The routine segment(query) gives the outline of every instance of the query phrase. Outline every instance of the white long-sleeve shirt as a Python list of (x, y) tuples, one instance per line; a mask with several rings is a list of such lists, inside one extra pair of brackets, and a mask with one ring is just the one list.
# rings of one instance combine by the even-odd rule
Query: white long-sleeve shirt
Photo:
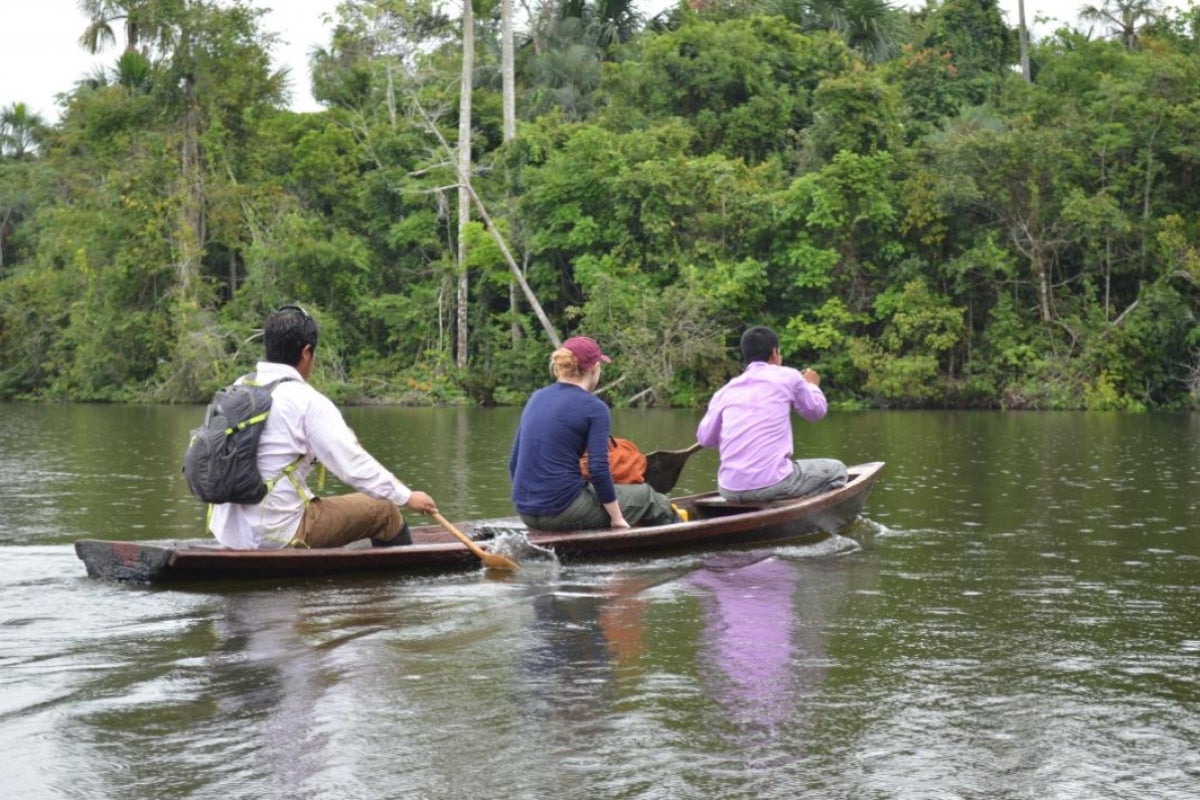
[(257, 461), (260, 472), (268, 481), (279, 475), (299, 456), (303, 457), (293, 473), (296, 482), (282, 476), (260, 504), (219, 504), (214, 506), (209, 526), (215, 538), (227, 547), (239, 549), (282, 548), (293, 539), (303, 516), (306, 498), (311, 498), (306, 479), (317, 459), (344, 483), (370, 496), (390, 500), (399, 506), (407, 504), (412, 492), (363, 448), (332, 401), (306, 383), (294, 366), (269, 362), (258, 362), (255, 380), (264, 385), (281, 378), (295, 379), (280, 382), (272, 392), (272, 406), (260, 438)]

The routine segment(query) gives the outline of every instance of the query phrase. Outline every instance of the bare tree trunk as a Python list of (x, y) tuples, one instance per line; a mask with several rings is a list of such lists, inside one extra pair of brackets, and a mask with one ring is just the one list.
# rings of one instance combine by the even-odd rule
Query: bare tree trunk
[[(516, 131), (515, 112), (515, 83), (514, 44), (512, 18), (513, 10), (513, 0), (501, 0), (502, 22), (501, 42), (502, 60), (502, 118), (503, 138), (506, 143), (515, 138)], [(510, 333), (512, 343), (515, 348), (521, 340), (522, 331), (518, 320), (519, 306), (519, 295), (515, 282), (510, 282), (508, 287), (511, 318)]]
[(3, 217), (0, 221), (0, 271), (5, 266), (4, 255), (5, 244), (9, 234), (9, 221), (13, 215), (11, 209), (6, 209)]
[(1036, 245), (1033, 249), (1033, 267), (1038, 286), (1038, 295), (1042, 321), (1046, 323), (1052, 321), (1050, 276), (1045, 261), (1044, 256)]
[(397, 112), (394, 91), (394, 80), (392, 58), (389, 54), (385, 61), (386, 77), (386, 103), (390, 124), (393, 131), (396, 129), (397, 121)]
[(1024, 0), (1018, 0), (1019, 20), (1019, 49), (1021, 73), (1026, 83), (1031, 83), (1031, 69), (1029, 60), (1028, 45), (1028, 31), (1025, 18), (1025, 7)]
[(1156, 121), (1154, 129), (1148, 138), (1146, 145), (1146, 166), (1143, 190), (1143, 225), (1140, 233), (1141, 245), (1141, 268), (1144, 275), (1148, 259), (1148, 242), (1147, 233), (1150, 229), (1151, 213), (1152, 188), (1155, 180), (1155, 170), (1154, 143), (1162, 124), (1161, 114)]
[(1043, 323), (1047, 323), (1053, 321), (1051, 277), (1047, 258), (1050, 248), (1030, 215), (1027, 219), (1017, 220), (1009, 229), (1010, 239), (1016, 250), (1029, 260), (1030, 268), (1037, 292), (1039, 312)]
[[(460, 176), (469, 176), (471, 168), (471, 96), (473, 85), (474, 51), (473, 12), (470, 0), (463, 0), (462, 31), (462, 66), (460, 92), (458, 149), (458, 171)], [(459, 277), (457, 301), (457, 343), (456, 364), (461, 370), (467, 366), (468, 320), (468, 301), (469, 279), (467, 268), (467, 249), (466, 230), (470, 219), (471, 197), (467, 186), (461, 177), (458, 195), (458, 252)]]
[(514, 55), (514, 39), (512, 18), (513, 10), (513, 0), (502, 0), (501, 8), (502, 14), (502, 110), (503, 140), (507, 142), (515, 138), (516, 131), (515, 112), (515, 78)]
[(525, 12), (526, 18), (529, 22), (531, 39), (535, 55), (541, 55), (545, 49), (544, 31), (548, 29), (547, 24), (558, 8), (558, 3), (548, 1), (539, 3), (536, 13), (530, 6), (527, 0), (521, 0), (521, 5)]
[(206, 234), (205, 227), (203, 180), (199, 162), (199, 136), (194, 81), (191, 75), (184, 77), (185, 109), (183, 114), (180, 173), (181, 216), (176, 233), (178, 253), (177, 277), (176, 286), (180, 303), (186, 307), (197, 308), (199, 304), (199, 282), (201, 253)]

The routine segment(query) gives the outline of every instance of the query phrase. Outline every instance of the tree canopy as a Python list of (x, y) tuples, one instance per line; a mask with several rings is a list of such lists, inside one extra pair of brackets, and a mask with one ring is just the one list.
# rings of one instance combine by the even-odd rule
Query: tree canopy
[[(781, 333), (786, 363), (816, 367), (833, 402), (861, 406), (1114, 409), (1195, 408), (1200, 390), (1200, 200), (1193, 186), (1200, 164), (1200, 13), (1109, 0), (1080, 13), (1097, 28), (1061, 28), (1032, 43), (1030, 83), (1017, 72), (1017, 36), (993, 0), (933, 0), (914, 12), (871, 0), (694, 2), (644, 21), (627, 2), (530, 6), (513, 44), (517, 134), (503, 133), (501, 3), (473, 3), (474, 79), (460, 82), (462, 43), (458, 12), (423, 0), (346, 0), (326, 46), (313, 56), (313, 91), (325, 110), (305, 114), (286, 110), (286, 77), (269, 66), (274, 38), (248, 3), (207, 0), (91, 0), (87, 30), (63, 33), (113, 58), (110, 66), (65, 89), (62, 116), (50, 125), (18, 103), (0, 111), (0, 398), (195, 402), (260, 357), (257, 329), (270, 308), (293, 301), (309, 307), (323, 326), (318, 382), (347, 402), (516, 403), (547, 379), (548, 331), (596, 336), (614, 357), (605, 398), (615, 403), (697, 406), (740, 366), (735, 342), (748, 324), (771, 324)], [(458, 224), (460, 108), (469, 108), (471, 219)]]

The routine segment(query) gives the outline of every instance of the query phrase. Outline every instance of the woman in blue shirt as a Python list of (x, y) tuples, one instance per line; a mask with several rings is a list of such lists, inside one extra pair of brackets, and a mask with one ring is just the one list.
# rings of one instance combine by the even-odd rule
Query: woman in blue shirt
[[(667, 497), (645, 484), (614, 484), (607, 454), (612, 419), (608, 407), (593, 394), (599, 383), (602, 364), (612, 362), (593, 339), (573, 336), (551, 355), (550, 369), (557, 382), (534, 392), (523, 410), (509, 459), (514, 504), (523, 521), (533, 529), (560, 531), (605, 528), (626, 528), (633, 524), (659, 525), (679, 521)], [(584, 479), (579, 461), (586, 450), (590, 482)]]

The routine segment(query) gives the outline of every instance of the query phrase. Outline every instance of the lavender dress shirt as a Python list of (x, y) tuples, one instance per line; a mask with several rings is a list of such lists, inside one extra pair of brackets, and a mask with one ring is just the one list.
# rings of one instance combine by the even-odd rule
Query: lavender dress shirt
[(815, 421), (824, 417), (827, 411), (826, 398), (819, 387), (805, 380), (797, 369), (764, 362), (752, 362), (741, 375), (731, 380), (714, 395), (697, 431), (697, 440), (705, 447), (719, 449), (718, 485), (724, 489), (737, 492), (765, 488), (781, 481), (792, 472), (793, 434), (790, 413), (793, 409), (806, 420)]

